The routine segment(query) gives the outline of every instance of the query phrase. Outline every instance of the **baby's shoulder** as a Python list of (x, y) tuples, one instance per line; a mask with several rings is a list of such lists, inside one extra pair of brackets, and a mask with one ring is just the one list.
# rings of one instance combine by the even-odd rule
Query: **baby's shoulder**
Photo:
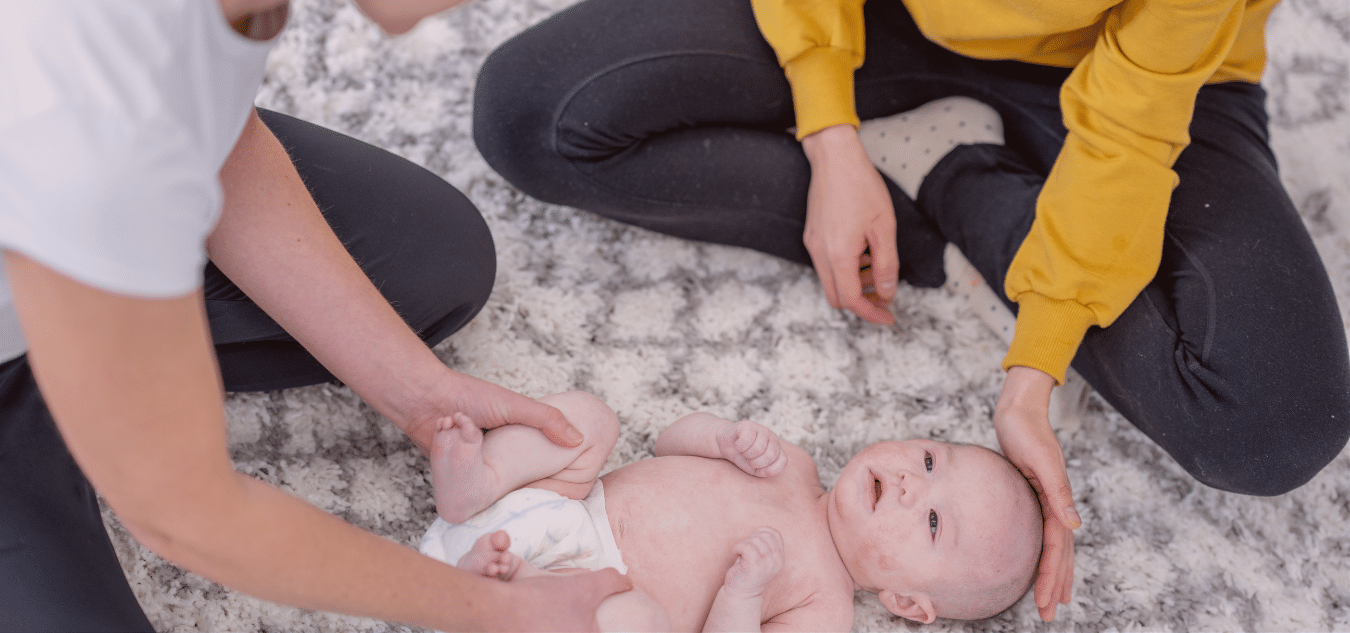
[(777, 526), (788, 544), (789, 549), (781, 577), (784, 581), (769, 600), (770, 613), (777, 612), (767, 621), (777, 623), (776, 630), (799, 631), (847, 631), (852, 628), (854, 615), (854, 583), (837, 552), (822, 513), (818, 516), (819, 520), (802, 520), (806, 513), (799, 512), (794, 520)]
[(782, 448), (788, 459), (788, 464), (783, 473), (794, 479), (803, 482), (809, 485), (823, 489), (820, 479), (818, 468), (812, 456), (799, 446), (783, 441)]
[(766, 621), (763, 630), (828, 632), (835, 631), (851, 631), (854, 621), (854, 593), (851, 586), (817, 577), (815, 582), (805, 582), (799, 589), (803, 590), (791, 606), (772, 616)]

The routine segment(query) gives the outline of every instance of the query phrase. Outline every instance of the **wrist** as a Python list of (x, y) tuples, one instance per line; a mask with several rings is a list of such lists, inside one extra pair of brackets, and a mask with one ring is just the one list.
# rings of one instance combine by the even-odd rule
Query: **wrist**
[(865, 155), (857, 130), (853, 125), (845, 123), (828, 127), (802, 138), (800, 141), (809, 163), (815, 168), (831, 164), (833, 157), (845, 152), (859, 152)]
[(450, 614), (450, 618), (445, 624), (436, 628), (443, 631), (460, 630), (487, 631), (513, 631), (522, 629), (511, 617), (518, 610), (519, 604), (514, 598), (515, 588), (512, 584), (470, 575), (473, 579), (469, 587), (457, 588), (466, 596), (472, 596), (472, 600), (466, 600), (465, 608), (457, 613)]
[(722, 459), (730, 459), (730, 456), (737, 453), (734, 447), (737, 436), (737, 423), (717, 416), (710, 416), (708, 432), (704, 434), (715, 456)]
[(1002, 418), (1001, 414), (1011, 410), (1019, 409), (1048, 410), (1050, 401), (1050, 395), (1056, 384), (1056, 379), (1048, 373), (1034, 368), (1022, 366), (1008, 367), (1007, 375), (996, 406), (995, 417), (996, 421)]
[(763, 587), (758, 587), (750, 589), (739, 588), (733, 587), (730, 583), (725, 583), (719, 588), (719, 592), (726, 599), (738, 601), (754, 601), (758, 602), (762, 599)]
[(400, 372), (386, 374), (386, 378), (368, 393), (358, 390), (363, 399), (397, 427), (408, 432), (429, 419), (439, 417), (448, 396), (459, 390), (458, 383), (464, 376), (446, 366), (428, 350), (425, 356), (419, 355), (418, 361), (402, 366)]

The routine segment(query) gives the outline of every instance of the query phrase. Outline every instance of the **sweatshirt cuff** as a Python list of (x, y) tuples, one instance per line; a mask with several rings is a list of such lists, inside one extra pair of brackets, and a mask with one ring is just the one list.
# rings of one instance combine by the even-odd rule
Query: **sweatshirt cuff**
[(797, 122), (796, 135), (798, 140), (828, 127), (845, 123), (858, 127), (860, 123), (855, 107), (853, 75), (857, 60), (855, 53), (837, 48), (821, 47), (811, 49), (793, 59), (783, 67), (791, 87)]
[(1097, 322), (1095, 312), (1077, 301), (1052, 299), (1032, 292), (1026, 292), (1017, 298), (1018, 308), (1014, 337), (1003, 363), (1004, 370), (1014, 366), (1026, 366), (1046, 372), (1055, 378), (1057, 385), (1064, 385), (1066, 372), (1088, 328)]

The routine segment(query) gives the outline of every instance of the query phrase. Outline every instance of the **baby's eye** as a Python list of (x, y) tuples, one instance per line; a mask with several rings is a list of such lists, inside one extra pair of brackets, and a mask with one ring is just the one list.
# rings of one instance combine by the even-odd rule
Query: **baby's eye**
[(931, 532), (935, 539), (938, 529), (938, 517), (935, 511), (930, 510), (929, 521), (930, 532)]
[(933, 458), (931, 453), (925, 452), (924, 461), (926, 471), (931, 473), (933, 468)]

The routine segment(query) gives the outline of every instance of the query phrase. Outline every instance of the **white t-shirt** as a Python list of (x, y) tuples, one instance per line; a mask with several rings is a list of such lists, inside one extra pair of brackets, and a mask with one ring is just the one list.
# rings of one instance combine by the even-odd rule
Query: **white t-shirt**
[[(16, 251), (78, 281), (107, 291), (141, 297), (178, 297), (199, 287), (206, 258), (204, 241), (218, 219), (222, 197), (217, 174), (243, 128), (260, 83), (271, 42), (257, 42), (241, 36), (226, 23), (217, 0), (32, 0), (8, 4), (0, 23), (0, 129), (0, 248)], [(26, 349), (0, 261), (0, 361), (15, 358)]]

